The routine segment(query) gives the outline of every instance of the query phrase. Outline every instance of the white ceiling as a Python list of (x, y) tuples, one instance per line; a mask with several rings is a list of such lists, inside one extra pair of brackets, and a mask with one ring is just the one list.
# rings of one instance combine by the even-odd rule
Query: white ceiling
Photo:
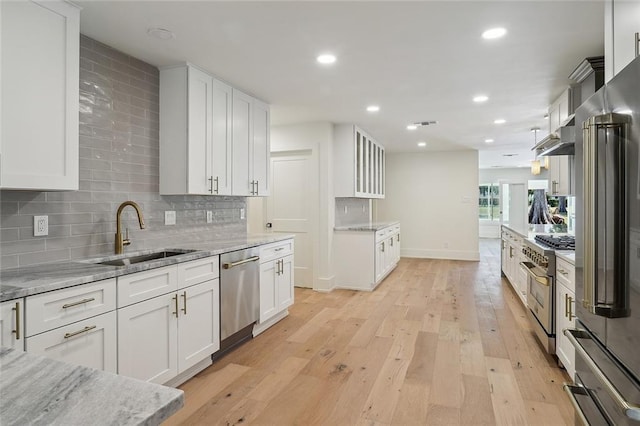
[[(108, 45), (159, 67), (187, 60), (272, 105), (272, 125), (311, 121), (356, 122), (392, 151), (479, 149), (480, 167), (522, 166), (534, 159), (530, 149), (534, 142), (533, 126), (546, 128), (545, 114), (548, 106), (570, 82), (567, 77), (585, 57), (603, 55), (603, 1), (517, 1), (394, 1), (378, 2), (315, 1), (262, 2), (234, 1), (77, 1), (81, 8), (81, 32)], [(162, 27), (175, 32), (174, 40), (163, 41), (147, 36), (147, 28)], [(507, 29), (507, 36), (496, 40), (482, 40), (481, 32), (497, 25)], [(333, 66), (319, 66), (314, 59), (322, 52), (332, 52), (339, 58)], [(405, 126), (414, 121), (437, 120), (439, 124), (408, 131)], [(485, 104), (473, 104), (472, 96), (483, 93), (491, 97)], [(380, 111), (374, 114), (364, 111), (368, 104), (380, 105)], [(427, 148), (417, 148), (417, 141), (427, 141)], [(492, 124), (499, 117), (508, 121), (502, 125)], [(483, 142), (487, 137), (496, 140), (491, 146)]]

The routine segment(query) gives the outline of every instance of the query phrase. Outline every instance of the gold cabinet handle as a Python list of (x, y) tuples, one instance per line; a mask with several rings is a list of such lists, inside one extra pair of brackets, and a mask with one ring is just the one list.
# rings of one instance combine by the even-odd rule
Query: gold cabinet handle
[(576, 317), (575, 316), (572, 311), (572, 303), (574, 303), (574, 301), (572, 297), (567, 295), (568, 297), (568, 317), (569, 321), (574, 321), (572, 320)]
[(92, 301), (95, 301), (95, 298), (88, 298), (79, 301), (63, 305), (62, 308), (65, 309), (75, 306), (76, 306), (88, 303)]
[(217, 175), (214, 180), (215, 186), (214, 190), (213, 190), (215, 194), (219, 194), (219, 178)]
[(64, 338), (67, 339), (83, 333), (85, 333), (96, 328), (96, 326), (94, 325), (92, 326), (87, 326), (85, 327), (81, 330), (75, 332), (69, 333), (65, 333)]
[(400, 235), (398, 232), (397, 237), (397, 242), (400, 242)]
[(257, 179), (255, 182), (256, 187), (255, 194), (255, 195), (259, 195), (259, 182)]
[(563, 275), (568, 275), (568, 272), (562, 269), (558, 269), (558, 272)]
[(512, 258), (513, 258), (513, 248), (511, 245), (509, 248), (509, 257)]
[(390, 240), (390, 245), (392, 248), (394, 244), (393, 243), (394, 241), (393, 236)]
[(279, 247), (281, 248), (277, 248), (273, 251), (280, 251), (284, 250), (284, 247)]
[(182, 295), (183, 299), (183, 306), (182, 310), (185, 315), (187, 314), (187, 293), (185, 290)]
[(175, 311), (173, 313), (176, 317), (177, 319), (178, 317), (178, 310), (179, 312), (178, 303), (178, 296), (176, 295), (172, 297), (173, 302), (174, 300), (175, 306)]
[(11, 309), (16, 312), (15, 313), (15, 319), (16, 329), (11, 331), (16, 335), (16, 340), (18, 340), (21, 338), (20, 333), (21, 324), (20, 323), (20, 302), (15, 302), (15, 307)]
[(207, 179), (209, 182), (209, 191), (212, 195), (213, 193), (213, 176), (212, 176)]
[(381, 251), (384, 252), (385, 250), (385, 246), (384, 242), (382, 242)]

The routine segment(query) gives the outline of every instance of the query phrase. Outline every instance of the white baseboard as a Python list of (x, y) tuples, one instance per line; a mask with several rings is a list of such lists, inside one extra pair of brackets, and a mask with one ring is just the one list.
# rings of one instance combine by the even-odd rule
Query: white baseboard
[(478, 261), (480, 260), (479, 251), (442, 250), (416, 249), (403, 249), (401, 251), (401, 256), (409, 258), (419, 258), (438, 259), (455, 260)]
[(332, 276), (323, 278), (319, 277), (317, 281), (317, 286), (314, 286), (313, 290), (320, 292), (328, 293), (332, 291), (335, 287), (335, 276)]
[(212, 360), (210, 354), (209, 356), (195, 365), (191, 367), (182, 373), (170, 380), (163, 385), (173, 387), (177, 387), (193, 377), (201, 371), (205, 369), (212, 364)]
[(259, 324), (255, 324), (253, 330), (253, 337), (257, 336), (281, 320), (288, 316), (288, 310), (284, 310), (268, 320), (268, 321)]

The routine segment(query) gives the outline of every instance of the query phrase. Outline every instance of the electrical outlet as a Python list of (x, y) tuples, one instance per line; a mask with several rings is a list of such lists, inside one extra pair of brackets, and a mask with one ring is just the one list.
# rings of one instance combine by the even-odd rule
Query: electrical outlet
[(174, 211), (165, 211), (165, 225), (175, 225), (176, 223), (176, 212)]
[(206, 211), (206, 223), (210, 224), (211, 223), (213, 222), (213, 211)]
[(242, 208), (240, 210), (240, 220), (245, 219), (245, 210), (246, 209)]
[(45, 216), (34, 216), (34, 230), (33, 235), (36, 236), (47, 236), (48, 234), (48, 216), (44, 215)]

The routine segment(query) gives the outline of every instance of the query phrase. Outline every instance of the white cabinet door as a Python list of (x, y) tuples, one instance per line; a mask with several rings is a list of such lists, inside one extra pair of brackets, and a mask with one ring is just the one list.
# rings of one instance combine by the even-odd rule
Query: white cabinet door
[(219, 279), (216, 278), (184, 289), (179, 292), (178, 347), (178, 372), (182, 372), (210, 356), (219, 349), (220, 345), (219, 333), (220, 329), (219, 314)]
[(178, 301), (177, 294), (171, 293), (125, 307), (117, 311), (118, 323), (118, 374), (127, 376), (154, 383), (162, 384), (173, 378), (178, 374), (177, 350), (178, 308)]
[(555, 195), (564, 196), (572, 194), (571, 169), (571, 161), (569, 156), (550, 156), (549, 159), (548, 188), (548, 193), (551, 195)]
[[(640, 31), (640, 2), (631, 0), (623, 1), (615, 0), (612, 7), (613, 9), (613, 75), (617, 74), (635, 58), (636, 53), (636, 45), (639, 41), (635, 38), (635, 34)], [(607, 56), (607, 52), (605, 52), (605, 57)]]
[(220, 81), (213, 79), (212, 91), (213, 95), (212, 150), (212, 169), (210, 174), (213, 179), (212, 183), (213, 187), (213, 194), (220, 195), (230, 195), (232, 188), (232, 128), (233, 124), (232, 117), (233, 111), (232, 106), (233, 102), (232, 87)]
[(53, 359), (115, 373), (117, 372), (117, 361), (116, 314), (115, 310), (107, 313), (61, 327), (30, 337), (26, 339), (26, 352), (40, 354)]
[(386, 241), (382, 241), (377, 243), (375, 247), (375, 282), (379, 282), (384, 275), (386, 267)]
[(251, 155), (252, 157), (251, 165), (252, 177), (251, 181), (255, 182), (254, 184), (253, 195), (262, 196), (269, 196), (269, 189), (270, 137), (270, 112), (269, 105), (254, 98), (253, 103), (253, 134)]
[(563, 329), (570, 329), (575, 327), (575, 294), (560, 283), (557, 283), (556, 290), (556, 354), (559, 360), (564, 367), (571, 378), (574, 379), (575, 369), (575, 350), (573, 346), (563, 334)]
[(7, 301), (0, 303), (0, 347), (14, 348), (24, 350), (24, 304), (23, 299), (17, 299), (15, 300)]
[(277, 311), (280, 312), (293, 305), (294, 299), (294, 255), (290, 255), (278, 260), (280, 263), (279, 270), (279, 274), (277, 278)]
[(212, 173), (212, 148), (211, 144), (213, 115), (212, 114), (212, 93), (213, 77), (193, 67), (188, 67), (187, 121), (188, 154), (187, 165), (188, 171), (187, 178), (188, 194), (211, 194), (212, 184), (210, 180)]
[(251, 195), (252, 186), (250, 182), (250, 176), (251, 164), (250, 160), (251, 146), (251, 142), (253, 138), (253, 125), (252, 106), (253, 98), (243, 92), (233, 89), (233, 128), (232, 137), (233, 141), (232, 146), (232, 195), (247, 196)]
[(272, 260), (272, 261), (261, 263), (260, 268), (260, 322), (263, 323), (275, 315), (278, 311), (278, 301), (276, 279), (277, 275), (276, 270), (278, 260)]
[(0, 24), (2, 44), (1, 55), (1, 81), (0, 188), (9, 189), (52, 190), (77, 190), (79, 186), (79, 9), (69, 3), (61, 1), (31, 2), (26, 1), (12, 2), (2, 1), (0, 5)]

